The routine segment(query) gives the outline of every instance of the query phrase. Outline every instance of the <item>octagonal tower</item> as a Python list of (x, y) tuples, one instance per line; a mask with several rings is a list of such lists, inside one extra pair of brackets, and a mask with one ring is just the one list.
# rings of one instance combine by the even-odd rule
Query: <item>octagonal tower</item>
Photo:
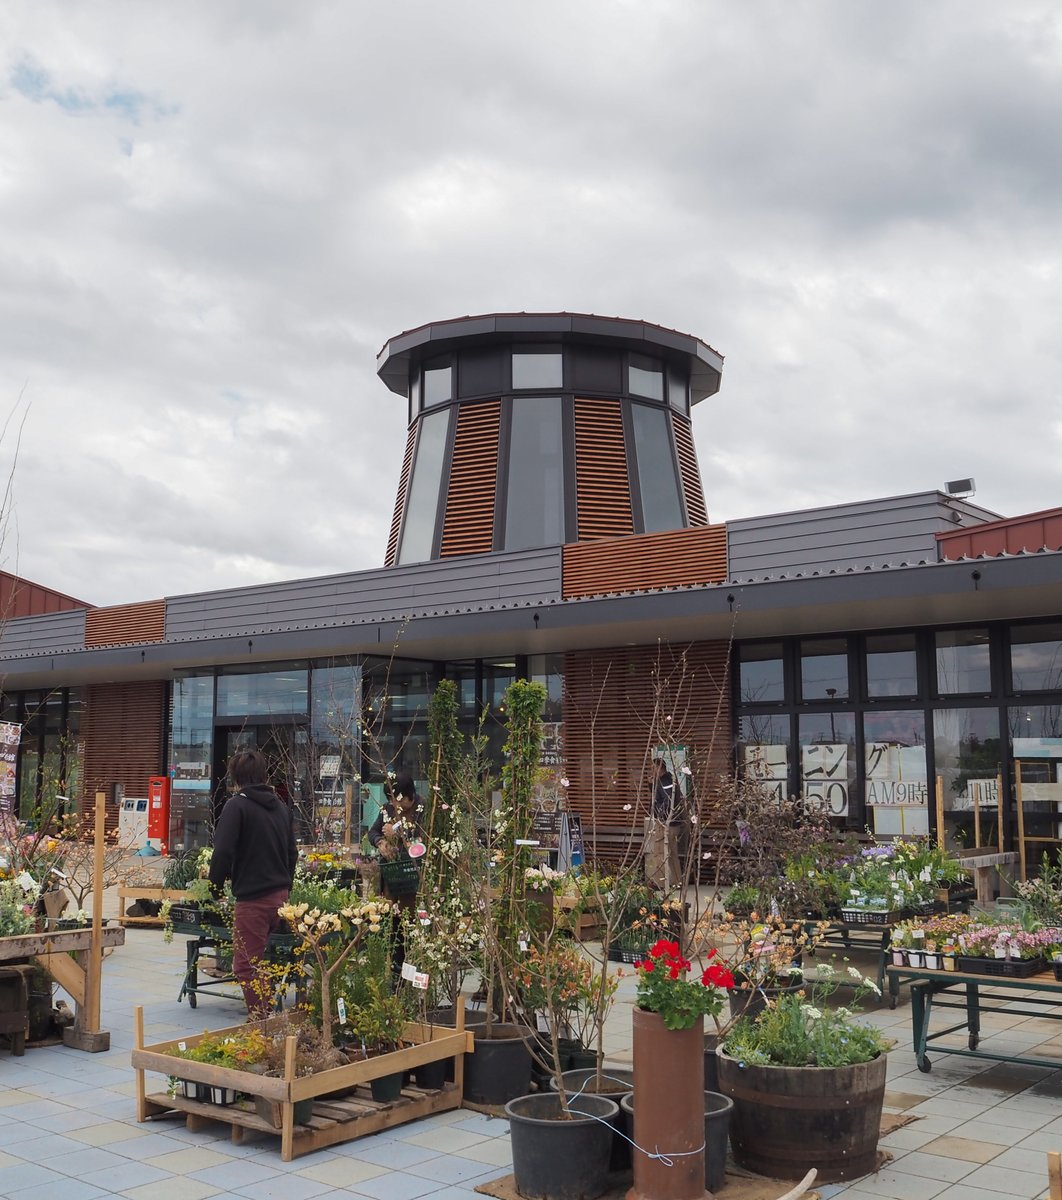
[(465, 555), (505, 551), (706, 525), (708, 520), (691, 430), (690, 407), (719, 390), (723, 357), (697, 338), (643, 322), (586, 315), (518, 313), (467, 317), (426, 325), (391, 338), (378, 355), (378, 374), (390, 389), (408, 400), (408, 436), (385, 561), (388, 566)]

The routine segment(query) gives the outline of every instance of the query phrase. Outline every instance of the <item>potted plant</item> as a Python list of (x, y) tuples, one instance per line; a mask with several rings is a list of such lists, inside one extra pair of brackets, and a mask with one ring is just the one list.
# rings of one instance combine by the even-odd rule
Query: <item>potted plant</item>
[[(704, 1017), (717, 1016), (734, 981), (730, 969), (710, 951), (708, 965), (691, 977), (692, 963), (681, 952), (677, 941), (661, 938), (650, 948), (645, 959), (636, 965), (638, 983), (633, 1018), (634, 1087), (631, 1104), (634, 1120), (632, 1162), (634, 1173), (633, 1195), (648, 1197), (662, 1195), (694, 1196), (703, 1193), (705, 1173), (704, 1136), (705, 1092), (703, 1062)], [(642, 1147), (673, 1155), (670, 1168)]]
[[(372, 1057), (390, 1053), (398, 1049), (410, 1017), (410, 1004), (402, 993), (393, 991), (376, 977), (370, 977), (365, 982), (366, 998), (362, 1003), (355, 1005), (351, 1017), (351, 1029), (355, 1045), (360, 1044), (365, 1056)], [(403, 1071), (398, 1071), (370, 1080), (370, 1086), (373, 1098), (378, 1101), (396, 1100), (402, 1091)]]
[(892, 1044), (877, 1028), (857, 1022), (857, 1001), (868, 992), (878, 993), (876, 985), (852, 966), (847, 971), (858, 987), (852, 1003), (834, 1009), (828, 1002), (841, 981), (831, 967), (824, 966), (805, 992), (784, 994), (755, 1018), (738, 1020), (719, 1051), (720, 1088), (734, 1100), (730, 1142), (738, 1164), (774, 1178), (799, 1178), (812, 1166), (824, 1182), (853, 1179), (874, 1170), (886, 1074), (886, 1053)]

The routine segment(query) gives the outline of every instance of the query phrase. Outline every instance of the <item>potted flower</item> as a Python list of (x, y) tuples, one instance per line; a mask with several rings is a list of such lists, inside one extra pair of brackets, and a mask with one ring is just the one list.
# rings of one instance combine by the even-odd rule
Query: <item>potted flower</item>
[[(634, 1194), (642, 1196), (673, 1194), (692, 1195), (697, 1182), (704, 1188), (704, 1016), (717, 1017), (734, 982), (732, 973), (713, 950), (706, 955), (708, 965), (691, 976), (692, 964), (680, 951), (679, 942), (661, 937), (636, 966), (638, 980), (633, 1019), (634, 1091), (628, 1102), (634, 1117), (633, 1143)], [(660, 1159), (638, 1149), (644, 1147), (673, 1152), (672, 1167), (663, 1166)]]
[[(410, 1006), (401, 993), (393, 992), (377, 978), (370, 977), (365, 982), (366, 998), (364, 1002), (355, 1006), (351, 1014), (351, 1027), (355, 1046), (359, 1041), (366, 1057), (388, 1054), (398, 1049), (410, 1017)], [(373, 1099), (379, 1101), (394, 1101), (401, 1093), (404, 1072), (398, 1071), (369, 1080)]]
[(720, 1088), (734, 1100), (730, 1142), (737, 1162), (748, 1169), (777, 1178), (797, 1178), (813, 1165), (824, 1182), (854, 1179), (875, 1169), (886, 1074), (886, 1053), (892, 1044), (877, 1028), (857, 1022), (856, 1002), (868, 992), (878, 993), (877, 986), (852, 966), (847, 971), (857, 984), (855, 999), (846, 1006), (832, 1008), (828, 1000), (841, 981), (832, 968), (824, 966), (806, 992), (785, 994), (754, 1019), (741, 1019), (730, 1031), (719, 1054)]

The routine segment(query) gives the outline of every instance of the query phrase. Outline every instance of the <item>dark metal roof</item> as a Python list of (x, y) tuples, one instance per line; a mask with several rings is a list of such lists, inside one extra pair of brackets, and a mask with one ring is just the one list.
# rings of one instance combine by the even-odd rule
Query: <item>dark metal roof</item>
[(469, 340), (478, 343), (554, 340), (616, 346), (642, 353), (653, 353), (680, 365), (689, 373), (692, 404), (718, 392), (724, 357), (699, 338), (647, 322), (579, 313), (504, 313), (462, 317), (428, 324), (400, 333), (386, 342), (377, 356), (377, 373), (392, 392), (406, 396), (411, 363), (423, 357), (444, 353)]

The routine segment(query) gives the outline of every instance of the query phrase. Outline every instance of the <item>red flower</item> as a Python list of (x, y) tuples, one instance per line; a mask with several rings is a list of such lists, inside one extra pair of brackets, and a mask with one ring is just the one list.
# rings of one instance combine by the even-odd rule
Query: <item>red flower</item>
[(728, 990), (733, 988), (735, 982), (732, 972), (726, 967), (721, 964), (714, 964), (705, 969), (702, 975), (701, 981), (704, 986), (713, 986)]
[(673, 962), (669, 971), (671, 980), (675, 980), (678, 979), (680, 972), (679, 966)]
[(655, 959), (666, 956), (671, 957), (678, 955), (679, 949), (679, 942), (661, 938), (655, 944), (648, 952), (651, 957)]
[(648, 959), (635, 963), (636, 970), (643, 970), (646, 972), (652, 972), (656, 964), (652, 961)]

